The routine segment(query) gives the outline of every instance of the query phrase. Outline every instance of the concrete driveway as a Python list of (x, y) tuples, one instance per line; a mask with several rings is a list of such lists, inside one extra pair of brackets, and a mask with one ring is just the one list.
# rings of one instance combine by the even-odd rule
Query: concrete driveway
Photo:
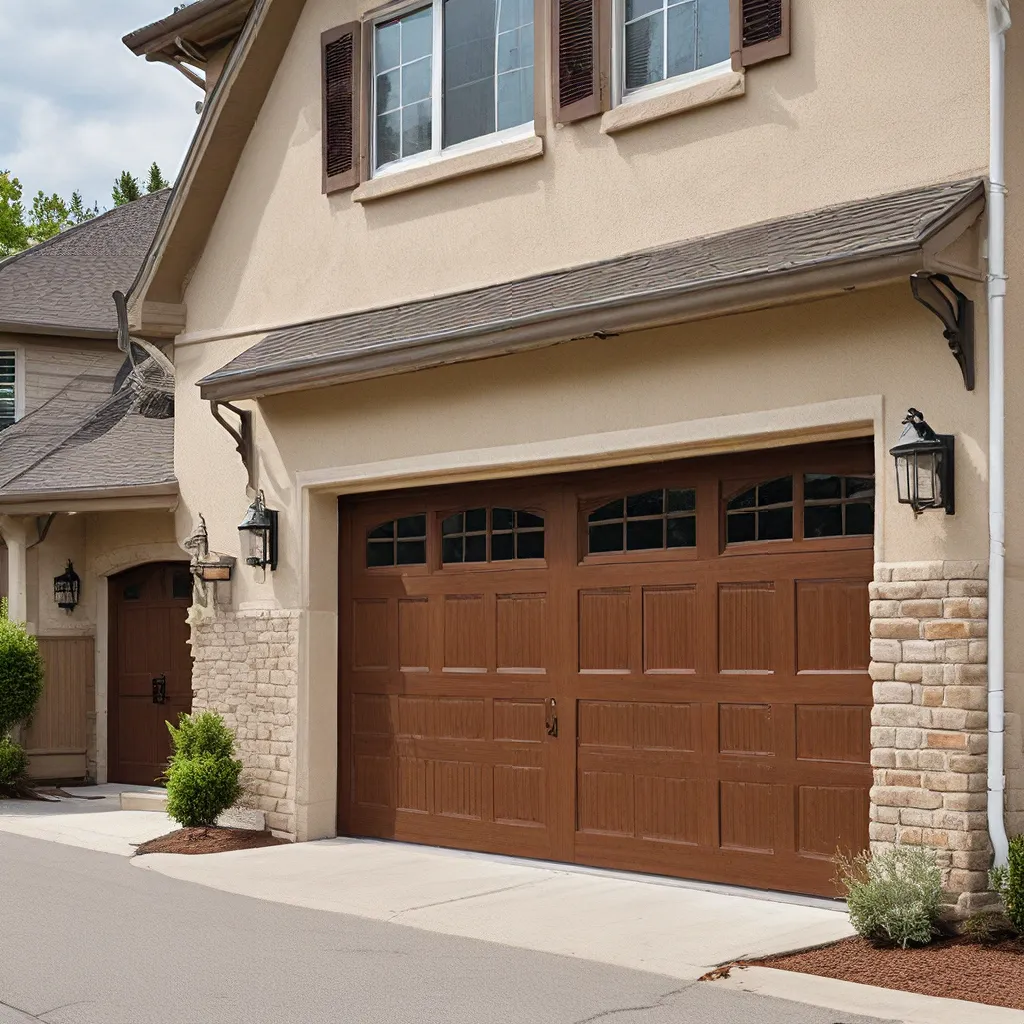
[(133, 860), (135, 866), (224, 891), (302, 907), (403, 924), (431, 932), (489, 941), (524, 949), (556, 953), (691, 981), (722, 962), (828, 942), (853, 933), (842, 906), (821, 901), (784, 901), (720, 890), (712, 891), (663, 880), (377, 841), (341, 839), (206, 857), (151, 855)]

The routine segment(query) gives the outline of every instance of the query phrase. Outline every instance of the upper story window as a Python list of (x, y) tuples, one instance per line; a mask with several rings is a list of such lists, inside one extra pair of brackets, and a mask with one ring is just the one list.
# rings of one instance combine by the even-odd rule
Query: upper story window
[(620, 0), (619, 7), (622, 58), (620, 63), (621, 93), (625, 94), (722, 63), (730, 59), (730, 0)]
[(397, 17), (373, 25), (373, 65), (372, 140), (374, 173), (392, 168), (416, 158), (423, 159), (477, 139), (529, 125), (533, 121), (534, 0), (437, 0)]
[(17, 421), (19, 411), (17, 397), (18, 388), (17, 371), (17, 353), (13, 351), (0, 351), (0, 431)]

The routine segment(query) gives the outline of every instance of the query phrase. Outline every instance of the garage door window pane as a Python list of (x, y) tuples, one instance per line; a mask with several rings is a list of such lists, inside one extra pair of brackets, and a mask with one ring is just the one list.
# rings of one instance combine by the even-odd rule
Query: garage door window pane
[(379, 524), (367, 530), (366, 555), (366, 566), (371, 569), (401, 565), (406, 566), (426, 564), (426, 514), (422, 513)]
[(660, 488), (634, 494), (607, 502), (588, 515), (588, 554), (599, 554), (692, 547), (696, 546), (696, 491), (691, 488)]
[(544, 557), (544, 517), (536, 513), (504, 507), (491, 508), (478, 508), (451, 514), (442, 520), (442, 563), (447, 564), (503, 562)]
[(848, 477), (836, 474), (806, 474), (804, 480), (805, 495), (804, 524), (805, 539), (848, 536), (867, 536), (873, 534), (874, 506), (874, 478), (868, 476)]
[(726, 511), (727, 518), (726, 537), (728, 544), (747, 543), (757, 541), (791, 540), (793, 536), (793, 476), (784, 476), (765, 481), (737, 493), (727, 502)]

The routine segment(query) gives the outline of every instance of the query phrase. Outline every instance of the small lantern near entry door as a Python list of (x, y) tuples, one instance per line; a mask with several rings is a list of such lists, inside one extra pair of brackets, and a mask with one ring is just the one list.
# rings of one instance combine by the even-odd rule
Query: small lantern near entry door
[(918, 410), (911, 408), (903, 421), (904, 429), (897, 443), (890, 451), (895, 460), (899, 503), (911, 505), (915, 516), (928, 509), (944, 509), (947, 515), (955, 515), (954, 470), (954, 436), (936, 434)]
[(72, 613), (79, 602), (81, 582), (79, 576), (74, 571), (72, 561), (68, 560), (65, 572), (61, 575), (54, 578), (54, 599), (58, 607), (65, 610), (68, 614)]
[(256, 497), (238, 528), (242, 539), (243, 554), (246, 564), (255, 567), (268, 568), (272, 571), (277, 569), (278, 553), (277, 529), (278, 525), (278, 512), (266, 508), (262, 490)]

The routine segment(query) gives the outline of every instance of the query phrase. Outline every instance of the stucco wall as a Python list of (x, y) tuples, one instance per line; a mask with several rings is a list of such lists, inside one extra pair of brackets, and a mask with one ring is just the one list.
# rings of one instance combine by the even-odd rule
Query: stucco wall
[(665, 119), (615, 136), (601, 135), (599, 118), (557, 129), (548, 118), (543, 159), (361, 205), (348, 194), (321, 196), (320, 32), (356, 18), (377, 0), (308, 0), (187, 292), (188, 334), (286, 323), (514, 278), (853, 199), (983, 172), (987, 161), (987, 20), (982, 0), (929, 0), (927, 18), (916, 4), (881, 0), (801, 0), (793, 5), (793, 55), (749, 70), (744, 97)]

